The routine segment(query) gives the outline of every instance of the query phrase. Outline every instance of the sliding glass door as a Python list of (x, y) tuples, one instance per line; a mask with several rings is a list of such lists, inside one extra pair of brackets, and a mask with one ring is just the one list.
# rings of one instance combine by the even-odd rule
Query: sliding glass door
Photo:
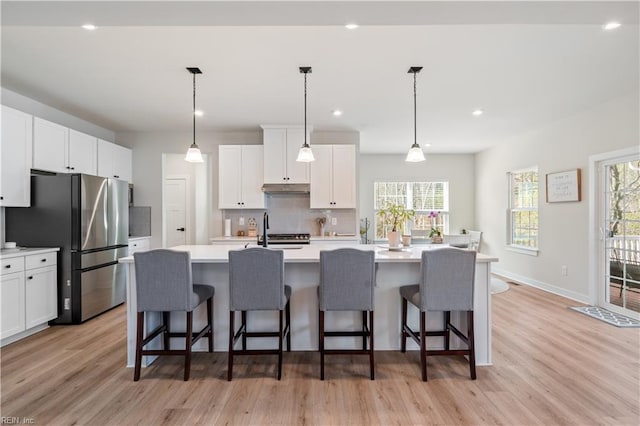
[(599, 304), (609, 310), (640, 319), (640, 155), (634, 154), (629, 156), (610, 159), (601, 162), (598, 168), (601, 192), (598, 197), (601, 201), (599, 219), (599, 228), (601, 235), (599, 248), (600, 270), (598, 279), (600, 283), (599, 296)]

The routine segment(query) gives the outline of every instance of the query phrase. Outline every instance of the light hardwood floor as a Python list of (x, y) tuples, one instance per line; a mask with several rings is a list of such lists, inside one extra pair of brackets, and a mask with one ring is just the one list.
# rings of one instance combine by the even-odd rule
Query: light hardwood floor
[(127, 425), (132, 424), (318, 424), (329, 425), (352, 424), (493, 424), (512, 425), (595, 424), (640, 425), (640, 329), (619, 329), (568, 309), (577, 303), (529, 287), (512, 285), (509, 291), (493, 296), (493, 367), (478, 367), (478, 380), (470, 381), (466, 361), (453, 357), (429, 358), (429, 382), (421, 383), (417, 353), (376, 352), (376, 381), (369, 381), (367, 357), (328, 357), (326, 382), (319, 381), (318, 353), (300, 352), (285, 355), (282, 381), (275, 380), (275, 357), (239, 357), (234, 370), (234, 382), (226, 382), (226, 353), (198, 353), (194, 357), (190, 382), (182, 382), (182, 362), (180, 358), (164, 358), (143, 372), (141, 382), (132, 382), (133, 370), (125, 368), (125, 313), (122, 307), (80, 326), (54, 327), (29, 338), (1, 349), (1, 415), (32, 419), (37, 424)]

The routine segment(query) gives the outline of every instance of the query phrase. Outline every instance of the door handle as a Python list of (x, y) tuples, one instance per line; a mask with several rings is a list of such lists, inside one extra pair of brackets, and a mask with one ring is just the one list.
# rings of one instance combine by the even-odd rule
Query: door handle
[(185, 228), (183, 227), (175, 229), (178, 231), (180, 231), (184, 232), (185, 230)]

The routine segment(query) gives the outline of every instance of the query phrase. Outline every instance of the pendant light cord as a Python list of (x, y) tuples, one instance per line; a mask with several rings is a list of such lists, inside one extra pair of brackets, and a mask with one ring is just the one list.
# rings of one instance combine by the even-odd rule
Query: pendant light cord
[(193, 144), (195, 145), (196, 141), (195, 137), (196, 121), (195, 109), (196, 105), (196, 75), (194, 72), (193, 77), (193, 113), (192, 111), (193, 119)]
[(417, 144), (417, 114), (416, 89), (416, 72), (413, 72), (414, 78), (414, 144)]
[(304, 75), (304, 144), (305, 148), (308, 144), (307, 143), (307, 72), (305, 72)]

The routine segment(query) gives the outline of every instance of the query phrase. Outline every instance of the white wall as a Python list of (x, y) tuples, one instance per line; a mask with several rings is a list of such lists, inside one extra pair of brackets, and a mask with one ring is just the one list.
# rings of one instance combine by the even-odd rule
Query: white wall
[(448, 181), (450, 194), (450, 233), (459, 233), (461, 229), (475, 229), (474, 215), (475, 203), (475, 174), (474, 155), (469, 154), (463, 155), (426, 154), (426, 161), (418, 163), (409, 163), (405, 162), (406, 155), (374, 154), (360, 154), (360, 171), (359, 175), (360, 197), (360, 216), (369, 218), (371, 224), (368, 236), (370, 240), (374, 238), (374, 182), (379, 181)]
[[(499, 257), (500, 261), (492, 268), (501, 274), (580, 301), (589, 302), (588, 255), (589, 233), (588, 186), (589, 180), (588, 159), (590, 155), (638, 145), (640, 138), (638, 125), (639, 109), (637, 96), (629, 96), (610, 101), (569, 117), (550, 123), (526, 134), (504, 141), (492, 148), (478, 154), (476, 160), (476, 221), (479, 230), (483, 230), (483, 252)], [(540, 186), (539, 213), (539, 255), (535, 257), (506, 250), (507, 227), (506, 222), (508, 199), (507, 172), (530, 166), (538, 166)], [(546, 204), (545, 199), (545, 174), (576, 168), (582, 169), (582, 202)], [(562, 276), (561, 271), (562, 264), (568, 266), (568, 276)]]

